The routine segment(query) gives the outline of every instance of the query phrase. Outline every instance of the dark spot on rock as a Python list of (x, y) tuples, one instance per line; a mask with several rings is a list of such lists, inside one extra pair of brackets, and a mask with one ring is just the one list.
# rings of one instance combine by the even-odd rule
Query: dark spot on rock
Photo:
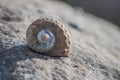
[(23, 19), (19, 16), (14, 15), (12, 16), (2, 16), (1, 19), (5, 21), (21, 21)]
[(16, 33), (19, 33), (21, 31), (19, 30), (15, 30)]
[(53, 80), (69, 80), (67, 76), (67, 74), (64, 70), (56, 68), (52, 71), (54, 71), (54, 73), (52, 73)]
[(22, 17), (11, 10), (5, 7), (1, 6), (0, 7), (1, 11), (0, 12), (0, 19), (7, 22), (12, 21), (21, 21), (22, 19)]
[[(108, 66), (106, 66), (102, 64), (99, 64), (99, 67), (101, 69), (101, 72), (103, 75), (110, 77), (110, 74), (112, 74), (112, 76), (115, 80), (120, 80), (120, 71), (117, 69)], [(111, 73), (109, 74), (109, 73)]]
[(38, 9), (37, 11), (38, 13), (43, 14), (44, 12), (42, 9)]
[(120, 71), (116, 70), (118, 69), (113, 69), (113, 78), (117, 80), (120, 80)]
[(11, 21), (10, 17), (8, 16), (4, 16), (3, 15), (2, 20), (8, 21)]
[(77, 24), (70, 22), (67, 24), (71, 25), (69, 26), (79, 31), (83, 31), (84, 30), (77, 25)]
[(102, 64), (98, 64), (100, 69), (107, 70), (108, 70), (106, 66)]
[(109, 73), (107, 71), (103, 70), (100, 72), (104, 75), (109, 77)]
[(1, 34), (6, 35), (10, 37), (14, 37), (15, 35), (16, 34), (20, 31), (16, 29), (11, 25), (6, 25), (8, 26), (0, 26), (0, 30)]
[(74, 68), (78, 68), (80, 66), (77, 65), (73, 65)]
[(1, 43), (0, 41), (0, 52), (1, 54), (4, 49), (4, 47)]

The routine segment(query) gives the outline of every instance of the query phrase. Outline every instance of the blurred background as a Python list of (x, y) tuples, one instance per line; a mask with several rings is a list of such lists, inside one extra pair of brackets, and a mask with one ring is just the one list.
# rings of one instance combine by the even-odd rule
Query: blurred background
[(103, 18), (120, 26), (120, 0), (61, 0), (63, 1), (67, 3), (68, 3), (76, 8), (80, 8), (79, 7), (83, 8), (84, 11), (87, 12), (91, 13), (95, 15)]

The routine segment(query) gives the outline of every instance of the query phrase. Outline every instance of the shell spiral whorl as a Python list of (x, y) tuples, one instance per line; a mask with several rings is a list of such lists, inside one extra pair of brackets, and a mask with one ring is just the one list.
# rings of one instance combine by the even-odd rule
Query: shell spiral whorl
[(55, 38), (53, 34), (53, 33), (48, 30), (40, 30), (42, 31), (38, 32), (37, 37), (37, 39), (40, 45), (39, 44), (39, 48), (41, 51), (42, 52), (50, 50), (53, 46), (55, 42)]
[(71, 53), (71, 40), (69, 34), (67, 30), (62, 23), (61, 23), (56, 20), (46, 18), (42, 18), (40, 19), (39, 19), (35, 21), (28, 27), (26, 35), (26, 39), (28, 43), (28, 46), (33, 50), (37, 52), (43, 53), (51, 56), (69, 56)]

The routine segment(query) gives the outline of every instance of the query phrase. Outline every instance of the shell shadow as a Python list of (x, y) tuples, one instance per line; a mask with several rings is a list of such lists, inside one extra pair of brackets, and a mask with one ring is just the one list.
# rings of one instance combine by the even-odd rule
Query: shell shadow
[[(31, 51), (28, 47), (26, 43), (25, 45), (21, 45), (13, 47), (9, 49), (7, 49), (0, 47), (1, 48), (0, 51), (0, 80), (15, 80), (19, 77), (15, 75), (13, 75), (14, 72), (17, 68), (18, 67), (17, 62), (22, 61), (29, 59), (35, 58), (44, 60), (55, 59), (60, 59), (60, 57), (53, 57), (47, 56), (43, 54), (40, 54), (36, 52)], [(34, 75), (34, 70), (33, 73)]]

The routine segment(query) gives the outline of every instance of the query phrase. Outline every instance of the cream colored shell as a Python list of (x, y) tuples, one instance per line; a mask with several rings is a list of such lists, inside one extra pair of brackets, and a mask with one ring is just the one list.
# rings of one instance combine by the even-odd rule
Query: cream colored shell
[(53, 47), (48, 51), (47, 50), (43, 52), (44, 54), (52, 56), (69, 56), (71, 53), (71, 43), (70, 34), (69, 36), (68, 32), (62, 23), (61, 23), (56, 20), (46, 18), (42, 18), (40, 19), (39, 19), (35, 21), (28, 27), (26, 35), (26, 39), (28, 43), (28, 46), (33, 50), (41, 53), (41, 52), (37, 47), (40, 45), (38, 41), (37, 40), (37, 35), (39, 32), (40, 31), (44, 29), (46, 29), (52, 32), (55, 37), (55, 42)]

